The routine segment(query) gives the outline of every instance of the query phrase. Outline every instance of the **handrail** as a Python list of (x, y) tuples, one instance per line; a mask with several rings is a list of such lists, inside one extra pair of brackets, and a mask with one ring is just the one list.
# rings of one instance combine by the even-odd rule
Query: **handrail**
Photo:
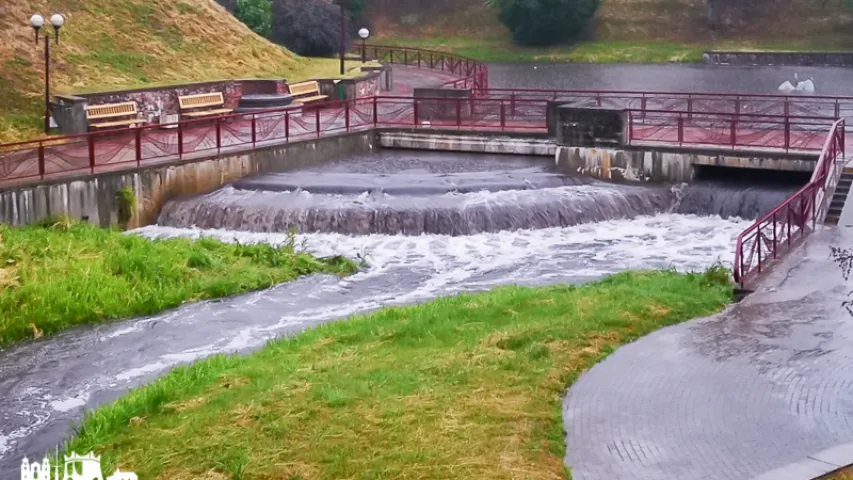
[(801, 240), (823, 220), (826, 213), (826, 208), (843, 169), (843, 163), (845, 159), (845, 119), (838, 119), (833, 125), (824, 142), (819, 159), (810, 182), (778, 206), (757, 220), (738, 236), (733, 268), (734, 280), (743, 288), (750, 279), (767, 268), (769, 263), (794, 246)]
[(454, 74), (463, 73), (458, 79), (445, 82), (441, 85), (446, 88), (471, 88), (476, 95), (488, 89), (488, 66), (483, 62), (467, 57), (447, 52), (411, 47), (404, 47), (370, 44), (352, 45), (351, 51), (360, 53), (363, 58), (371, 58), (382, 62), (438, 71)]

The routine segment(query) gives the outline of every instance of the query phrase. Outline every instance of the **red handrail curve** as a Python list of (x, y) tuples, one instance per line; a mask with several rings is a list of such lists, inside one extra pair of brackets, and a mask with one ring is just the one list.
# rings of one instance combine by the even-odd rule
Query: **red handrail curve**
[(446, 88), (470, 88), (476, 96), (488, 88), (488, 67), (486, 63), (467, 57), (447, 52), (410, 47), (403, 47), (368, 44), (364, 45), (353, 45), (351, 51), (359, 53), (365, 58), (369, 58), (380, 62), (433, 70), (454, 74), (461, 74), (458, 79), (452, 80), (441, 84)]
[(833, 125), (823, 145), (819, 159), (810, 182), (781, 204), (756, 221), (739, 235), (737, 239), (733, 271), (734, 281), (744, 288), (749, 280), (768, 268), (770, 263), (788, 251), (800, 241), (822, 221), (826, 213), (827, 197), (832, 194), (841, 174), (845, 157), (845, 119), (839, 119)]

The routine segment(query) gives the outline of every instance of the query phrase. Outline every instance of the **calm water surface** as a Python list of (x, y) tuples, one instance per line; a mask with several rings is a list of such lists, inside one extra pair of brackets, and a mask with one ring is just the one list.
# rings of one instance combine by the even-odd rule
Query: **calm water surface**
[(794, 74), (798, 73), (800, 80), (812, 77), (816, 87), (815, 95), (853, 95), (853, 69), (832, 67), (762, 66), (736, 66), (693, 64), (649, 65), (613, 64), (578, 64), (553, 63), (549, 64), (495, 64), (489, 66), (489, 82), (491, 87), (502, 88), (516, 87), (550, 89), (680, 91), (718, 93), (728, 93), (777, 94), (779, 85), (786, 80), (794, 82)]

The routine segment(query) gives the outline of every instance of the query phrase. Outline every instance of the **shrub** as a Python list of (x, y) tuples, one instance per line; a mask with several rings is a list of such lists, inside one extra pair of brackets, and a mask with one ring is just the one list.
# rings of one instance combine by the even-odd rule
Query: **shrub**
[(255, 32), (264, 37), (269, 37), (272, 31), (272, 5), (271, 0), (237, 0), (236, 5), (236, 16), (244, 23)]
[[(341, 12), (339, 5), (320, 0), (274, 0), (273, 7), (273, 19), (272, 40), (284, 46), (295, 53), (305, 56), (331, 56), (339, 52)], [(349, 47), (349, 36), (346, 36), (346, 48)]]
[(593, 17), (600, 4), (600, 0), (486, 0), (487, 6), (500, 9), (499, 19), (511, 32), (514, 41), (520, 44), (535, 46), (550, 45), (562, 42), (579, 36), (588, 23)]

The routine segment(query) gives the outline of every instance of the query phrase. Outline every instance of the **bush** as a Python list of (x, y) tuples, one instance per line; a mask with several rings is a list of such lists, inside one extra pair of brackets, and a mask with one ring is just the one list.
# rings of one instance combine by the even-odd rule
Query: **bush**
[(258, 34), (265, 37), (269, 37), (272, 31), (272, 7), (271, 0), (236, 0), (236, 16), (251, 29)]
[[(273, 7), (273, 23), (272, 40), (284, 46), (295, 53), (305, 56), (331, 56), (339, 52), (341, 12), (339, 5), (320, 0), (274, 0)], [(346, 36), (346, 48), (349, 48), (349, 36)]]
[(499, 19), (510, 31), (515, 42), (525, 45), (539, 46), (556, 44), (579, 36), (588, 23), (593, 17), (600, 4), (600, 0), (486, 0), (486, 5), (500, 9)]

